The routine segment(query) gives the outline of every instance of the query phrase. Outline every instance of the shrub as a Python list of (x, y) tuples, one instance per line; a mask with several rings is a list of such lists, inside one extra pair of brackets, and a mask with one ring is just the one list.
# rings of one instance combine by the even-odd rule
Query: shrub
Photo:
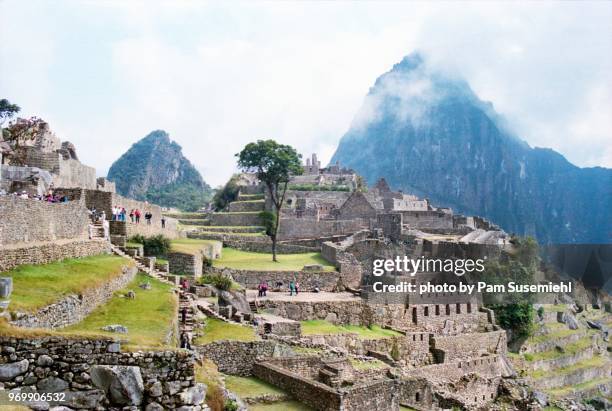
[(224, 411), (225, 407), (225, 400), (222, 389), (218, 385), (208, 386), (206, 394), (206, 402), (212, 411)]
[(149, 237), (145, 237), (141, 235), (135, 235), (129, 239), (130, 242), (139, 243), (143, 245), (145, 255), (150, 256), (165, 256), (169, 252), (171, 245), (170, 239), (160, 234), (155, 236)]
[(228, 399), (225, 403), (224, 411), (238, 411), (238, 405), (235, 401), (231, 400)]
[(213, 203), (216, 210), (220, 211), (225, 209), (229, 203), (236, 200), (238, 196), (240, 188), (237, 183), (239, 175), (233, 175), (227, 183), (222, 187), (217, 189), (214, 195), (213, 199)]
[(214, 274), (212, 275), (206, 275), (202, 276), (201, 280), (201, 284), (207, 284), (212, 285), (221, 290), (227, 291), (231, 289), (233, 284), (231, 278), (218, 274)]

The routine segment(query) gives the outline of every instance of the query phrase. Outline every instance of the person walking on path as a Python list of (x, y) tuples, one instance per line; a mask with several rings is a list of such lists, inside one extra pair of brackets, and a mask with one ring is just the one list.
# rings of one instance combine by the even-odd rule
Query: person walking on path
[(293, 296), (295, 292), (295, 285), (294, 281), (291, 281), (289, 285), (290, 295), (291, 296)]
[(162, 216), (161, 221), (161, 226), (163, 230), (165, 227), (165, 225), (166, 221), (164, 216)]

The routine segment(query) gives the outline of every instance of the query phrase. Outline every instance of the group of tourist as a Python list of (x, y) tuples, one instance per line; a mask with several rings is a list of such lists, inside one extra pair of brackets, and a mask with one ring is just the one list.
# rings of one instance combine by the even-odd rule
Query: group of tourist
[(11, 196), (16, 198), (27, 199), (31, 199), (39, 201), (44, 201), (50, 203), (64, 203), (69, 201), (68, 197), (65, 195), (54, 194), (53, 190), (49, 190), (46, 194), (40, 195), (41, 194), (33, 195), (30, 194), (25, 190), (8, 193), (2, 188), (0, 191), (0, 196)]
[[(137, 224), (139, 224), (143, 215), (140, 209), (132, 209), (128, 214), (125, 207), (119, 206), (114, 206), (112, 209), (112, 221), (127, 221), (126, 216), (129, 216), (130, 222)], [(151, 222), (153, 215), (149, 210), (144, 213), (144, 218), (147, 224), (151, 226)], [(162, 228), (166, 227), (165, 226), (165, 219), (162, 218)]]
[[(265, 297), (269, 288), (268, 281), (264, 280), (258, 284), (258, 297)], [(289, 288), (290, 296), (297, 295), (300, 290), (300, 286), (299, 282), (291, 280), (289, 284)], [(283, 284), (282, 282), (276, 282), (276, 288), (278, 289), (282, 288)]]

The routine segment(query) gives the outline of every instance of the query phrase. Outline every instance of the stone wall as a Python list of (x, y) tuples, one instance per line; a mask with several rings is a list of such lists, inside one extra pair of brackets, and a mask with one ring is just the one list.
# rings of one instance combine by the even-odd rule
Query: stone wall
[(169, 265), (170, 272), (174, 274), (180, 274), (193, 276), (197, 278), (202, 276), (203, 264), (203, 258), (201, 254), (192, 254), (177, 252), (169, 252), (167, 258)]
[(258, 212), (240, 212), (236, 213), (222, 212), (217, 213), (210, 214), (210, 226), (261, 226), (262, 222)]
[(253, 367), (258, 357), (271, 357), (279, 343), (271, 340), (262, 340), (260, 341), (245, 342), (237, 341), (217, 341), (204, 345), (195, 347), (199, 354), (213, 361), (217, 366), (221, 372), (233, 375), (248, 376), (252, 375)]
[[(120, 343), (110, 339), (80, 339), (52, 336), (16, 338), (7, 336), (0, 336), (0, 379), (6, 390), (17, 392), (66, 392), (65, 401), (50, 405), (61, 405), (76, 409), (106, 409), (130, 406), (150, 410), (175, 409), (184, 406), (202, 405), (207, 387), (194, 381), (194, 355), (183, 350), (122, 352)], [(109, 391), (109, 383), (113, 384), (115, 390)]]
[[(195, 231), (191, 231), (186, 234), (187, 238), (214, 240), (222, 242), (225, 246), (245, 251), (261, 253), (271, 253), (272, 244), (270, 238), (266, 236), (251, 236), (245, 237), (238, 234)], [(304, 246), (302, 245), (277, 242), (277, 253), (282, 254), (309, 253), (320, 251), (317, 247)]]
[(445, 362), (458, 360), (488, 354), (506, 354), (507, 350), (507, 339), (505, 330), (496, 331), (481, 333), (473, 333), (450, 336), (445, 336), (437, 335), (433, 336), (433, 346), (437, 349), (444, 351), (444, 358)]
[(451, 229), (454, 227), (453, 222), (453, 216), (452, 214), (439, 211), (400, 211), (403, 217), (402, 221), (404, 225), (410, 228), (423, 229), (427, 229), (431, 228), (438, 229), (447, 228)]
[[(293, 361), (287, 361), (283, 358), (256, 363), (253, 368), (253, 374), (257, 377), (280, 388), (301, 402), (317, 410), (330, 411), (344, 410), (349, 411), (373, 410), (390, 411), (399, 411), (399, 398), (397, 392), (397, 384), (395, 380), (385, 379), (363, 382), (343, 388), (334, 388), (318, 381), (312, 371), (307, 370), (312, 367), (307, 363), (310, 358), (289, 359)], [(304, 363), (303, 367), (300, 363)]]
[(365, 228), (369, 228), (369, 224), (359, 220), (321, 220), (301, 218), (282, 218), (280, 223), (279, 234), (279, 239), (283, 240), (294, 239), (314, 238), (353, 234), (358, 231)]
[(9, 245), (45, 242), (63, 239), (86, 239), (88, 236), (89, 214), (81, 201), (73, 201), (65, 203), (51, 203), (30, 199), (23, 199), (10, 196), (2, 196), (0, 200), (0, 247)]
[(109, 301), (115, 292), (123, 288), (133, 280), (138, 270), (129, 260), (126, 260), (126, 265), (122, 267), (122, 270), (120, 274), (102, 286), (88, 289), (77, 295), (69, 295), (54, 303), (44, 307), (33, 313), (12, 313), (16, 319), (10, 323), (20, 327), (35, 328), (61, 328), (79, 322), (99, 306)]
[(6, 271), (24, 264), (45, 264), (69, 258), (78, 258), (102, 254), (110, 252), (110, 245), (107, 241), (101, 240), (77, 240), (75, 241), (59, 241), (37, 245), (28, 245), (20, 247), (0, 248), (0, 272)]
[(300, 271), (266, 271), (242, 270), (230, 268), (210, 267), (208, 271), (212, 273), (227, 274), (231, 275), (233, 279), (244, 287), (250, 289), (257, 289), (258, 285), (263, 281), (267, 281), (271, 290), (275, 290), (275, 284), (280, 281), (283, 285), (281, 291), (287, 291), (290, 282), (295, 281), (299, 282), (301, 291), (310, 292), (317, 286), (321, 291), (336, 291), (341, 284), (340, 275), (338, 272), (322, 272)]

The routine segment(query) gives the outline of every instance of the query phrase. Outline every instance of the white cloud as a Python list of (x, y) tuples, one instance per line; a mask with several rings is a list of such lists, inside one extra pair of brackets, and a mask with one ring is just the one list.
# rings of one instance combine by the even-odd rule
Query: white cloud
[(533, 145), (554, 147), (579, 165), (612, 165), (610, 146), (611, 118), (603, 113), (612, 112), (611, 83), (612, 38), (608, 22), (612, 17), (611, 3), (518, 3), (286, 2), (66, 2), (58, 3), (5, 1), (0, 4), (0, 37), (12, 39), (0, 47), (0, 91), (23, 107), (26, 114), (36, 114), (49, 120), (60, 135), (76, 143), (81, 159), (103, 172), (135, 141), (155, 129), (166, 129), (212, 185), (221, 184), (235, 168), (234, 154), (246, 143), (258, 138), (272, 138), (295, 146), (305, 155), (317, 150), (324, 163), (330, 158), (340, 137), (348, 128), (375, 79), (417, 48), (427, 51), (433, 62), (466, 77), (478, 95), (493, 102), (497, 110), (508, 118), (520, 135)]

